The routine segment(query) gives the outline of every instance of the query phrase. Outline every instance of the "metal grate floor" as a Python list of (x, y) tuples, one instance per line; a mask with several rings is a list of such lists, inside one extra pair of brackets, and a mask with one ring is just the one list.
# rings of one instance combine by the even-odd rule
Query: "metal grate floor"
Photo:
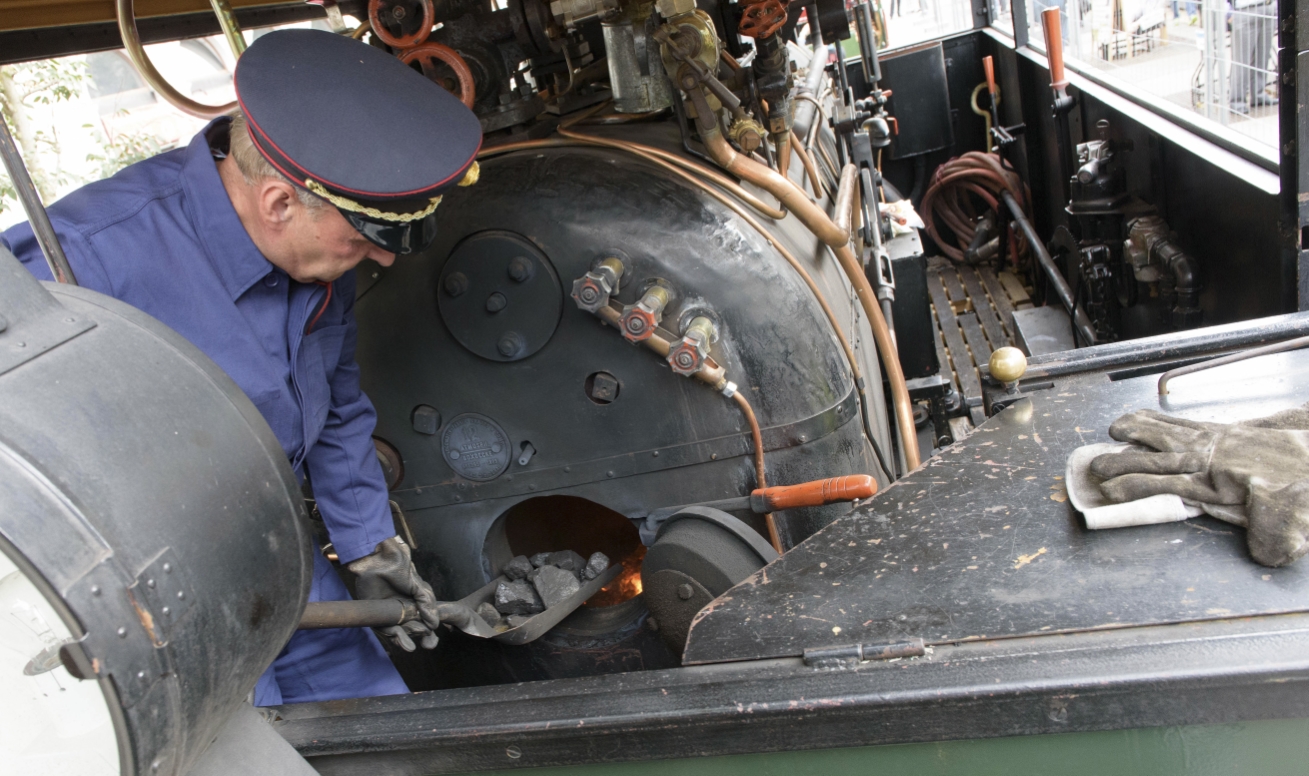
[(977, 365), (987, 363), (993, 350), (1014, 344), (1013, 311), (1034, 306), (1020, 279), (1008, 271), (996, 272), (993, 268), (958, 265), (940, 256), (929, 258), (927, 266), (927, 285), (937, 326), (936, 348), (943, 375), (950, 377), (969, 410), (974, 427), (984, 421), (981, 380)]

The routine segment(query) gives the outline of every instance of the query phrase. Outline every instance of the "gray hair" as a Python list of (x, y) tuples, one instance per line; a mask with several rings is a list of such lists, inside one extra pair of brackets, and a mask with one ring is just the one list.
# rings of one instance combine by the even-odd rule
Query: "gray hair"
[(253, 185), (269, 179), (282, 181), (292, 185), (300, 202), (312, 213), (320, 209), (326, 204), (324, 200), (313, 194), (301, 185), (289, 179), (270, 164), (255, 146), (248, 129), (246, 118), (241, 110), (237, 109), (230, 114), (231, 122), (229, 133), (229, 154), (233, 159), (247, 184)]

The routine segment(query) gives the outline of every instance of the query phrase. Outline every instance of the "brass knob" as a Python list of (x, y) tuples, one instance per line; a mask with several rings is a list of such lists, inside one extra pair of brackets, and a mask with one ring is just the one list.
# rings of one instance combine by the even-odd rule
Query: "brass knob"
[(1012, 383), (1018, 381), (1025, 373), (1027, 366), (1027, 360), (1022, 351), (1014, 347), (1002, 347), (993, 352), (989, 361), (989, 368), (992, 377), (1003, 383)]

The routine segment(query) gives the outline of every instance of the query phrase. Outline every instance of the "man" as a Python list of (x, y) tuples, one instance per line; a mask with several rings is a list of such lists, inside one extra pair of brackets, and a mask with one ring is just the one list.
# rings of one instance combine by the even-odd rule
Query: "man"
[[(311, 30), (284, 30), (260, 37), (241, 58), (234, 77), (241, 110), (233, 117), (215, 120), (185, 147), (145, 161), (71, 194), (50, 208), (51, 219), (80, 284), (130, 303), (159, 319), (198, 346), (233, 378), (268, 420), (299, 477), (308, 477), (338, 558), (357, 575), (356, 593), (365, 598), (415, 599), (423, 620), (383, 631), (402, 649), (434, 648), (438, 621), (432, 588), (417, 576), (406, 545), (395, 535), (383, 476), (371, 441), (376, 413), (362, 392), (355, 358), (354, 267), (366, 258), (388, 267), (398, 255), (422, 250), (433, 240), (441, 191), (474, 180), (481, 135), (477, 120), (456, 98), (382, 51), (342, 36)], [(372, 631), (364, 629), (297, 632), (255, 688), (257, 706), (408, 692)], [(22, 223), (0, 238), (38, 277), (50, 278), (29, 226)], [(317, 551), (310, 600), (345, 600), (350, 596), (329, 562)]]
[(1251, 108), (1278, 104), (1278, 98), (1264, 93), (1271, 76), (1275, 79), (1276, 73), (1268, 70), (1275, 20), (1276, 6), (1273, 0), (1233, 0), (1231, 18), (1232, 59), (1230, 69), (1230, 109), (1237, 114), (1248, 115)]

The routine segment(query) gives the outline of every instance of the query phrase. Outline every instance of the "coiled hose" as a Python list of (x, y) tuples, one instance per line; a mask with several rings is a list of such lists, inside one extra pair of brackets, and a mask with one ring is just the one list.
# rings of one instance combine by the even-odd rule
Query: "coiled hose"
[[(1014, 169), (1007, 166), (997, 154), (972, 151), (951, 159), (937, 168), (919, 209), (924, 219), (929, 234), (944, 254), (955, 262), (967, 262), (965, 252), (973, 245), (980, 213), (976, 204), (978, 200), (995, 213), (996, 223), (1005, 222), (1000, 193), (1007, 190), (1021, 205), (1030, 222), (1030, 191)], [(1010, 254), (1019, 269), (1026, 267), (1031, 251), (1024, 237), (1009, 231)], [(938, 227), (938, 221), (946, 227), (953, 236), (953, 242), (943, 236)]]

